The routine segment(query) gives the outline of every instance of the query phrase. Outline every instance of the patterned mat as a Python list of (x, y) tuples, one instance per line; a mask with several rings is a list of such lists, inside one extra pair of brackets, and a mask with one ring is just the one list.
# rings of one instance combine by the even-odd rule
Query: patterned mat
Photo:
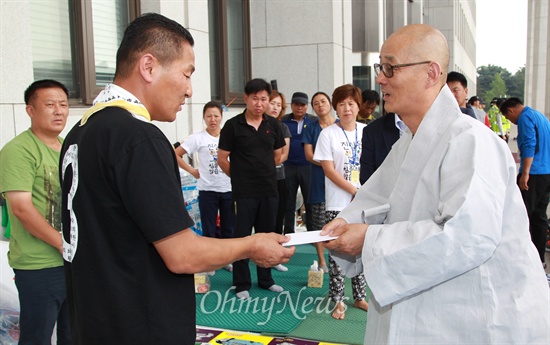
[[(292, 331), (287, 336), (294, 338), (301, 338), (315, 340), (332, 343), (351, 344), (363, 344), (368, 313), (360, 309), (353, 307), (353, 301), (346, 300), (347, 310), (344, 320), (336, 320), (331, 317), (331, 313), (324, 312), (324, 308), (320, 308), (321, 312), (314, 311), (308, 314), (306, 319)], [(351, 289), (347, 289), (352, 283), (346, 278), (346, 296), (351, 297)], [(322, 307), (326, 305), (328, 297), (321, 303)], [(334, 304), (330, 303), (329, 305), (332, 310)], [(367, 291), (368, 296), (371, 291)]]
[(251, 299), (243, 301), (236, 298), (234, 289), (232, 287), (232, 273), (222, 269), (217, 271), (215, 275), (210, 277), (211, 289), (207, 294), (196, 294), (197, 310), (197, 325), (226, 329), (246, 331), (270, 334), (288, 334), (298, 326), (305, 318), (324, 298), (328, 290), (328, 274), (325, 274), (323, 288), (307, 288), (307, 277), (309, 268), (317, 257), (314, 246), (310, 245), (297, 246), (296, 253), (287, 265), (289, 271), (283, 272), (273, 270), (272, 274), (276, 283), (284, 288), (284, 292), (276, 293), (258, 288), (257, 283), (256, 267), (253, 263), (249, 263), (253, 286), (250, 292)]

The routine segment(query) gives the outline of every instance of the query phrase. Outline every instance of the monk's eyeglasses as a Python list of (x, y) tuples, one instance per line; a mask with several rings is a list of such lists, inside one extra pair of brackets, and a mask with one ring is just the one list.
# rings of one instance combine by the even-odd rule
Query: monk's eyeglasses
[(420, 62), (403, 64), (392, 65), (388, 63), (384, 63), (380, 64), (376, 63), (374, 65), (374, 69), (377, 77), (381, 71), (385, 76), (385, 77), (389, 78), (393, 77), (394, 73), (394, 69), (411, 66), (430, 63), (432, 61), (424, 61)]

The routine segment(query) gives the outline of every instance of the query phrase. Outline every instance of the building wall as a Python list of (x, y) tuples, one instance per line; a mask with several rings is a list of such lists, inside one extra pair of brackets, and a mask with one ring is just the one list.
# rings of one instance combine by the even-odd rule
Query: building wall
[(278, 89), (287, 96), (288, 103), (293, 92), (299, 91), (306, 92), (310, 97), (316, 92), (322, 90), (330, 95), (336, 86), (352, 82), (351, 60), (352, 56), (351, 39), (351, 3), (347, 1), (316, 1), (314, 7), (310, 0), (283, 1), (255, 0), (250, 3), (251, 21), (252, 77), (269, 80), (277, 80)]
[(476, 81), (477, 77), (476, 68), (476, 5), (475, 1), (437, 0), (415, 0), (411, 2), (407, 0), (381, 0), (375, 1), (353, 0), (353, 49), (355, 56), (354, 62), (360, 61), (362, 66), (369, 66), (378, 61), (378, 52), (384, 40), (400, 27), (410, 24), (428, 24), (440, 30), (446, 37), (449, 45), (450, 53), (449, 71), (457, 71), (464, 74), (468, 80), (470, 97), (476, 93)]
[(375, 74), (372, 66), (379, 61), (379, 52), (382, 45), (386, 38), (399, 28), (405, 25), (412, 24), (423, 23), (423, 6), (424, 0), (417, 0), (411, 3), (407, 0), (390, 1), (384, 0), (373, 1), (355, 0), (352, 3), (353, 36), (354, 66), (371, 66), (371, 83), (370, 88), (374, 90), (379, 90), (379, 86), (375, 82)]
[(0, 8), (0, 45), (1, 49), (0, 60), (0, 146), (2, 146), (12, 138), (29, 127), (30, 121), (25, 111), (23, 96), (25, 88), (33, 81), (32, 58), (30, 43), (30, 26), (25, 21), (29, 16), (29, 4), (25, 1), (14, 2), (0, 1)]
[(545, 97), (540, 101), (537, 109), (542, 109), (546, 117), (550, 118), (550, 102), (546, 101), (550, 99), (550, 59), (550, 27), (548, 24), (548, 19), (550, 16), (550, 8), (548, 0), (540, 2), (542, 3), (540, 4), (545, 6), (541, 9), (545, 16), (544, 20), (546, 25), (545, 35), (536, 43), (540, 50), (545, 50), (546, 63), (545, 70)]
[[(476, 44), (465, 44), (458, 30), (463, 33), (466, 28), (475, 34), (475, 3), (470, 1), (439, 0), (391, 1), (386, 0), (368, 1), (355, 0), (315, 1), (315, 7), (310, 0), (279, 1), (255, 0), (250, 2), (252, 76), (278, 81), (278, 89), (289, 97), (296, 91), (302, 91), (311, 95), (320, 90), (331, 94), (335, 87), (352, 81), (352, 66), (357, 64), (372, 65), (376, 60), (380, 46), (384, 39), (396, 29), (409, 23), (427, 23), (440, 29), (448, 39), (451, 51), (451, 68), (467, 75), (471, 93), (475, 92), (475, 53), (470, 50)], [(11, 49), (2, 49), (0, 67), (2, 74), (0, 81), (0, 147), (29, 126), (30, 122), (24, 110), (23, 91), (33, 81), (32, 58), (28, 0), (15, 1), (1, 1), (0, 44)], [(196, 71), (192, 78), (194, 93), (174, 123), (156, 123), (171, 141), (182, 140), (190, 134), (203, 128), (202, 117), (202, 107), (210, 98), (210, 80), (208, 36), (208, 0), (141, 0), (141, 11), (161, 13), (179, 22), (190, 30), (195, 39)], [(72, 106), (67, 127), (62, 136), (77, 122), (87, 107)], [(223, 115), (226, 119), (241, 111), (242, 107), (232, 106), (230, 112)], [(371, 20), (374, 15), (378, 20)]]
[(546, 101), (550, 96), (550, 75), (549, 71), (550, 61), (550, 29), (548, 21), (550, 10), (548, 0), (529, 0), (528, 8), (527, 52), (525, 81), (525, 104), (544, 113), (548, 117), (550, 117), (550, 105)]
[(435, 27), (441, 31), (447, 39), (450, 51), (450, 56), (449, 71), (456, 71), (465, 75), (468, 81), (468, 86), (469, 96), (476, 95), (477, 68), (476, 67), (476, 20), (475, 1), (435, 0), (424, 0), (424, 23)]
[[(0, 44), (1, 48), (0, 59), (0, 147), (30, 126), (30, 121), (25, 109), (23, 94), (25, 89), (34, 81), (33, 72), (30, 22), (29, 17), (30, 2), (26, 0), (17, 1), (0, 1)], [(170, 141), (182, 140), (190, 134), (203, 128), (202, 115), (202, 108), (206, 102), (210, 101), (210, 82), (208, 32), (208, 13), (206, 0), (197, 1), (189, 0), (176, 1), (166, 0), (142, 0), (141, 5), (141, 12), (158, 12), (179, 22), (191, 32), (196, 42), (194, 47), (196, 63), (196, 72), (192, 75), (193, 91), (193, 97), (189, 99), (175, 122), (171, 123), (154, 122), (167, 136)], [(67, 125), (61, 135), (65, 136), (70, 129), (81, 117), (89, 106), (71, 106)], [(233, 109), (234, 114), (241, 109)]]

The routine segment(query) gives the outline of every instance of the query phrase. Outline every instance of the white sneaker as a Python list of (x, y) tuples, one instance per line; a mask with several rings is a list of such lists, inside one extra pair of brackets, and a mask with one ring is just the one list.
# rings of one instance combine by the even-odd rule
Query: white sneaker
[(209, 276), (214, 276), (216, 272), (214, 271), (207, 271), (209, 272), (204, 272)]
[(279, 271), (284, 272), (288, 271), (288, 268), (287, 267), (282, 265), (283, 264), (279, 264), (273, 267), (273, 268)]
[(229, 264), (227, 265), (223, 268), (230, 272), (234, 271), (233, 270), (233, 265), (231, 264)]
[(250, 299), (250, 295), (248, 291), (246, 290), (242, 290), (244, 291), (238, 292), (236, 294), (237, 298), (239, 298), (241, 300), (245, 300)]
[(272, 285), (272, 286), (267, 289), (273, 292), (281, 292), (285, 290), (280, 286), (275, 284)]

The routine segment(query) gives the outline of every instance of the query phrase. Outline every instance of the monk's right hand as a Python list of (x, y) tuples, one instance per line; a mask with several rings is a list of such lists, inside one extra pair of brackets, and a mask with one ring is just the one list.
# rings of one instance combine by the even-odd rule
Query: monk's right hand
[(324, 236), (328, 235), (333, 236), (338, 236), (342, 234), (344, 230), (345, 229), (341, 226), (348, 224), (347, 223), (343, 218), (335, 218), (324, 226), (321, 232), (321, 235)]

